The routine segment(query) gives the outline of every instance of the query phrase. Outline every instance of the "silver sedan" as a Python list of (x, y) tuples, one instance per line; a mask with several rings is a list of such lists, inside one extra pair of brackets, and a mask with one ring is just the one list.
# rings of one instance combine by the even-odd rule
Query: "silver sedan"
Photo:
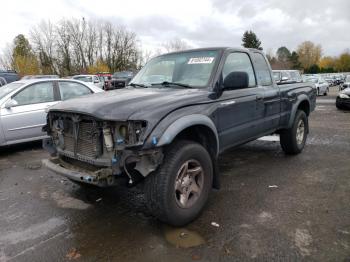
[(39, 140), (46, 137), (46, 134), (41, 131), (46, 122), (46, 112), (49, 107), (61, 101), (80, 96), (104, 91), (94, 85), (75, 80), (55, 79), (34, 79), (32, 80), (22, 80), (10, 83), (4, 86), (0, 87), (0, 146), (9, 145), (24, 142)]

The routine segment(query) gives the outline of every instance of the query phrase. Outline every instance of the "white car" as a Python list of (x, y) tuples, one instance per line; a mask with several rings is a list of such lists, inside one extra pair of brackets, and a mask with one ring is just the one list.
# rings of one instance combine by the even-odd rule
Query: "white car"
[(329, 91), (329, 84), (324, 78), (320, 77), (314, 77), (310, 78), (307, 78), (306, 82), (310, 82), (314, 83), (317, 90), (317, 95), (323, 95), (327, 96), (327, 95)]
[(105, 91), (91, 84), (79, 81), (66, 79), (32, 79), (30, 80), (20, 80), (6, 85), (0, 88), (0, 146), (13, 144), (37, 140), (47, 137), (42, 128), (46, 123), (46, 113), (49, 107), (58, 103), (61, 101), (76, 97)]
[(99, 88), (103, 89), (104, 85), (104, 81), (101, 79), (96, 75), (76, 75), (71, 78), (73, 79), (89, 83), (94, 84), (94, 85), (99, 87)]

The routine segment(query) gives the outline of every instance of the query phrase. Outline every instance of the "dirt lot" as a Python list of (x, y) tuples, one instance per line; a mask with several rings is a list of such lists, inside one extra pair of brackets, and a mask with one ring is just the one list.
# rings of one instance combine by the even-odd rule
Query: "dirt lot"
[(206, 209), (196, 221), (184, 228), (171, 228), (161, 224), (147, 214), (142, 194), (136, 189), (131, 191), (115, 188), (104, 191), (96, 189), (84, 189), (46, 170), (41, 165), (41, 159), (48, 157), (38, 142), (0, 149), (0, 261), (187, 261), (350, 261), (350, 113), (337, 110), (334, 103), (337, 88), (333, 88), (331, 96), (318, 98), (317, 107), (310, 119), (310, 133), (306, 148), (302, 154), (292, 157), (283, 155), (278, 142), (256, 141), (226, 153), (220, 159), (220, 168), (222, 175), (222, 189), (212, 193)]

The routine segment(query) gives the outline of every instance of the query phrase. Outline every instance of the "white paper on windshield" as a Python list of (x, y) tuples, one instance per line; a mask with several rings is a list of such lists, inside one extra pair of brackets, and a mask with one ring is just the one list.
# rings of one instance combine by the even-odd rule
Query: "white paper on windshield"
[(214, 61), (214, 57), (197, 57), (193, 58), (190, 58), (190, 61), (189, 59), (188, 64), (210, 64)]

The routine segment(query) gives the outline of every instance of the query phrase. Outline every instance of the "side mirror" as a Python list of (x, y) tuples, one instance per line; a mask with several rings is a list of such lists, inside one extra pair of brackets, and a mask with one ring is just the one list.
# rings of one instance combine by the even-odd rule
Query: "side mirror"
[(282, 77), (281, 80), (281, 82), (286, 81), (290, 80), (289, 79), (288, 77)]
[(225, 77), (223, 85), (224, 85), (224, 90), (230, 90), (239, 89), (248, 88), (249, 84), (249, 77), (247, 73), (245, 72), (231, 72)]
[(94, 83), (99, 83), (99, 80), (94, 80)]
[(12, 99), (10, 100), (5, 104), (5, 108), (8, 109), (9, 109), (18, 105), (18, 102), (16, 100)]

